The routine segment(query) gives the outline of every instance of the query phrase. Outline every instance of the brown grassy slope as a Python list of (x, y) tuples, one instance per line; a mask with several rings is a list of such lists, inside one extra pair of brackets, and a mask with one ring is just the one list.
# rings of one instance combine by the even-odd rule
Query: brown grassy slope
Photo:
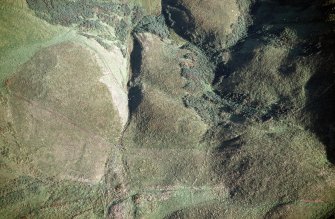
[(218, 153), (219, 157), (213, 157), (214, 167), (230, 189), (232, 198), (243, 202), (247, 202), (255, 204), (275, 202), (279, 200), (282, 202), (302, 199), (311, 200), (321, 199), (325, 202), (333, 201), (333, 197), (326, 192), (335, 185), (331, 183), (334, 178), (334, 171), (329, 167), (323, 146), (313, 134), (298, 127), (287, 123), (270, 121), (260, 125), (255, 125), (246, 129), (244, 134), (234, 141), (241, 146), (238, 148), (226, 149), (222, 148), (222, 153)]
[(6, 5), (10, 5), (16, 7), (24, 9), (27, 9), (27, 2), (24, 0), (3, 0), (2, 3), (2, 4)]
[(315, 135), (294, 125), (283, 122), (270, 121), (264, 124), (247, 128), (244, 134), (232, 141), (226, 142), (223, 147), (213, 152), (212, 156), (208, 159), (212, 164), (217, 176), (210, 175), (211, 182), (218, 185), (220, 181), (229, 189), (229, 198), (224, 201), (220, 200), (205, 202), (198, 205), (193, 205), (179, 210), (166, 216), (166, 218), (264, 218), (323, 218), (323, 216), (330, 216), (334, 209), (334, 181), (335, 173), (327, 161), (323, 147)]
[(143, 100), (133, 115), (129, 130), (125, 135), (133, 136), (134, 144), (130, 144), (136, 147), (155, 148), (194, 148), (198, 147), (203, 135), (205, 132), (207, 127), (192, 110), (184, 108), (181, 102), (174, 100), (158, 90), (144, 85), (143, 93)]
[(215, 0), (204, 1), (198, 0), (180, 0), (181, 4), (185, 6), (191, 13), (194, 17), (197, 26), (201, 29), (208, 33), (209, 32), (214, 32), (221, 36), (227, 35), (232, 33), (233, 29), (233, 25), (237, 23), (240, 15), (240, 11), (239, 6), (236, 0), (223, 0), (219, 1)]
[(140, 80), (142, 89), (141, 93), (142, 99), (137, 108), (133, 113), (129, 128), (126, 133), (126, 137), (133, 138), (136, 143), (130, 143), (136, 147), (163, 148), (184, 148), (197, 147), (202, 137), (206, 130), (206, 126), (200, 119), (195, 112), (183, 106), (182, 98), (187, 92), (183, 87), (185, 82), (181, 75), (181, 71), (179, 66), (180, 58), (185, 51), (179, 49), (173, 45), (162, 41), (156, 36), (149, 34), (142, 34), (138, 37), (142, 47), (141, 58), (140, 74), (137, 80)]
[(152, 15), (156, 15), (156, 16), (161, 14), (161, 1), (159, 0), (131, 0), (133, 1), (141, 6), (145, 9), (148, 14)]
[(66, 178), (93, 181), (98, 181), (104, 172), (104, 166), (111, 144), (116, 143), (120, 132), (120, 123), (112, 103), (110, 94), (105, 86), (99, 82), (101, 74), (96, 62), (88, 50), (84, 50), (81, 46), (71, 43), (63, 43), (39, 51), (30, 61), (23, 65), (17, 73), (6, 82), (10, 95), (10, 109), (17, 140), (22, 146), (20, 154), (24, 159), (28, 158), (35, 167), (50, 176), (58, 175), (62, 178)]
[(137, 38), (143, 49), (142, 54), (142, 61), (140, 77), (142, 81), (150, 86), (158, 89), (164, 92), (169, 96), (179, 99), (185, 94), (185, 90), (182, 89), (185, 84), (185, 82), (180, 75), (180, 68), (178, 64), (180, 61), (180, 59), (185, 52), (176, 47), (172, 45), (167, 44), (160, 40), (158, 36), (148, 33), (138, 34)]
[[(253, 51), (248, 51), (249, 54), (244, 54), (243, 49), (240, 51), (241, 55), (248, 56), (251, 52), (251, 60), (246, 64), (240, 65), (237, 71), (233, 72), (227, 79), (223, 80), (222, 87), (224, 92), (243, 93), (248, 94), (252, 101), (262, 106), (269, 106), (284, 97), (291, 99), (300, 108), (306, 99), (304, 87), (311, 75), (313, 70), (313, 65), (305, 59), (301, 59), (291, 64), (289, 55), (290, 55), (291, 44), (285, 46), (285, 40), (290, 40), (294, 41), (294, 34), (286, 36), (284, 31), (278, 44), (273, 44), (257, 46)], [(239, 63), (237, 59), (235, 63)]]
[(163, 12), (169, 24), (178, 34), (195, 43), (202, 45), (208, 54), (213, 55), (212, 52), (219, 51), (235, 44), (245, 33), (249, 18), (247, 12), (251, 3), (250, 1), (228, 0), (224, 0), (220, 1), (216, 0), (203, 1), (199, 0), (163, 0)]

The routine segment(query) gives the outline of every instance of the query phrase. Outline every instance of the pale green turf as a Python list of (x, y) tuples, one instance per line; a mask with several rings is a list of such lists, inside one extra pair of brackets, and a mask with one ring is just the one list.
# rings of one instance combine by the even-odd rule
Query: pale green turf
[[(66, 36), (66, 30), (60, 27), (52, 26), (40, 19), (34, 16), (33, 12), (28, 9), (16, 7), (12, 4), (3, 3), (0, 7), (0, 81), (1, 85), (6, 78), (17, 69), (18, 66), (29, 60), (36, 51), (41, 48), (59, 41), (58, 35), (62, 38)], [(63, 33), (63, 35), (59, 34)]]

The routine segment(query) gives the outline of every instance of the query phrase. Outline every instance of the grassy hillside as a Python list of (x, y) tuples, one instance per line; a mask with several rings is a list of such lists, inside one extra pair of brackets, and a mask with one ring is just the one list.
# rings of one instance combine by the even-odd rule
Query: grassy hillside
[(202, 0), (53, 0), (2, 0), (0, 7), (0, 218), (162, 218), (166, 219), (229, 218), (333, 218), (335, 213), (334, 130), (334, 27), (334, 0), (286, 1)]
[[(38, 48), (44, 45), (48, 41), (59, 34), (61, 29), (50, 25), (44, 21), (34, 16), (33, 12), (26, 8), (18, 7), (18, 5), (11, 1), (6, 1), (0, 5), (0, 83), (2, 84), (4, 79), (17, 68), (17, 66), (25, 62), (36, 52)], [(15, 2), (21, 3), (21, 1), (17, 1)]]

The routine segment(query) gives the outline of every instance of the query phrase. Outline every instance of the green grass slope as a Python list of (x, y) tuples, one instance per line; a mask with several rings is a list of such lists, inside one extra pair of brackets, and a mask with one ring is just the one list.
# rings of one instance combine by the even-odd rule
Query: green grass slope
[(17, 68), (17, 66), (25, 62), (36, 52), (38, 48), (44, 45), (48, 41), (59, 34), (61, 29), (50, 25), (44, 21), (35, 17), (33, 12), (26, 7), (17, 7), (21, 5), (21, 1), (16, 1), (19, 3), (14, 5), (15, 1), (6, 1), (1, 3), (0, 8), (0, 83), (2, 84), (4, 79)]

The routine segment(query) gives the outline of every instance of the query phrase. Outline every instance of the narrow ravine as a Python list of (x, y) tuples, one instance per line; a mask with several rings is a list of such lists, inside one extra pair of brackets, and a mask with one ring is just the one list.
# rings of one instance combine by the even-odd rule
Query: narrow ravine
[[(137, 107), (141, 101), (141, 91), (139, 78), (141, 65), (141, 51), (142, 49), (135, 36), (132, 36), (133, 46), (129, 56), (129, 80), (127, 84), (128, 90), (128, 106), (129, 112), (127, 121), (124, 125), (119, 138), (119, 144), (114, 146), (110, 157), (106, 167), (107, 172), (106, 175), (106, 182), (107, 188), (115, 188), (111, 195), (113, 202), (108, 204), (107, 217), (118, 218), (123, 218), (127, 217), (136, 218), (137, 211), (135, 202), (137, 194), (133, 193), (129, 187), (129, 176), (127, 164), (127, 158), (125, 154), (127, 147), (124, 143), (125, 134), (131, 122), (132, 116)], [(132, 211), (132, 215), (128, 214)], [(125, 207), (125, 203), (128, 203)]]

